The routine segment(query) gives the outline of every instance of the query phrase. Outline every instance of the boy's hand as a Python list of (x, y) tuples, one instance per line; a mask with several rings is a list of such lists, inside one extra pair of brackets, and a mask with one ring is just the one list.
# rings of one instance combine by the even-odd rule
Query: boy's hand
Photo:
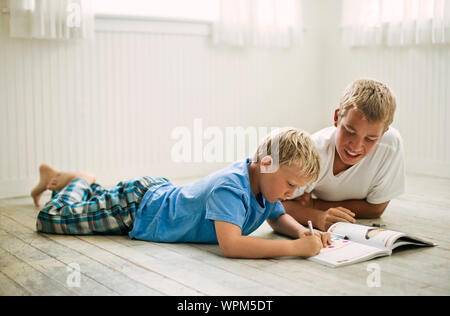
[(332, 225), (337, 222), (342, 222), (355, 223), (356, 221), (354, 218), (355, 214), (349, 210), (343, 207), (337, 207), (333, 208), (329, 208), (327, 211), (324, 211), (320, 214), (319, 219), (317, 226), (320, 230), (325, 231)]
[[(314, 235), (320, 239), (322, 244), (322, 247), (320, 248), (324, 248), (331, 244), (331, 237), (330, 233), (318, 231), (319, 230), (314, 230)], [(311, 235), (309, 230), (306, 230), (301, 233), (300, 232), (300, 237), (303, 238)]]
[(292, 241), (294, 242), (294, 243), (297, 256), (304, 257), (309, 257), (314, 256), (318, 254), (322, 248), (322, 243), (321, 238), (316, 235), (313, 236), (309, 235)]

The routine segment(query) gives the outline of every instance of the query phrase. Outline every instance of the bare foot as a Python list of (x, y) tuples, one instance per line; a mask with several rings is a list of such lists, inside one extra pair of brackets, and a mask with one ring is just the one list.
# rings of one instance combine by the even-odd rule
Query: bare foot
[(42, 195), (47, 188), (47, 187), (50, 182), (50, 181), (58, 172), (47, 164), (42, 164), (39, 168), (40, 179), (38, 185), (32, 190), (30, 194), (33, 199), (34, 203), (38, 208), (39, 206), (39, 201)]
[(53, 191), (60, 191), (72, 181), (77, 178), (81, 178), (85, 179), (88, 183), (90, 185), (94, 183), (96, 179), (93, 175), (85, 173), (77, 172), (58, 172), (48, 183), (46, 188)]

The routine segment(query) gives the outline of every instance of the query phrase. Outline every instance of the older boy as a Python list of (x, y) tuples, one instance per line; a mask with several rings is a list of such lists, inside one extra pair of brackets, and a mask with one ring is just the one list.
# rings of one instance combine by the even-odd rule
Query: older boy
[[(330, 242), (329, 234), (318, 232), (313, 236), (308, 236), (308, 230), (286, 214), (280, 201), (292, 195), (295, 189), (317, 179), (319, 172), (319, 157), (308, 135), (296, 129), (285, 129), (274, 135), (269, 136), (258, 149), (252, 162), (249, 158), (237, 162), (194, 183), (176, 187), (169, 180), (162, 178), (141, 177), (128, 181), (119, 183), (113, 190), (105, 190), (95, 183), (95, 177), (80, 173), (59, 173), (47, 165), (40, 166), (41, 181), (31, 194), (37, 205), (43, 189), (47, 188), (58, 191), (39, 213), (37, 223), (37, 230), (41, 232), (65, 234), (97, 234), (128, 233), (131, 238), (160, 242), (185, 242), (218, 243), (226, 257), (259, 258), (285, 256), (311, 256), (317, 254), (321, 248)], [(273, 230), (296, 239), (290, 240), (270, 240), (248, 236), (262, 224), (267, 219)], [(272, 144), (278, 144), (277, 155), (272, 154)]]
[(355, 222), (354, 217), (363, 218), (377, 218), (381, 216), (392, 198), (404, 193), (405, 179), (403, 149), (401, 136), (397, 130), (390, 126), (393, 120), (396, 104), (395, 98), (388, 87), (384, 84), (378, 81), (370, 79), (361, 79), (354, 82), (346, 88), (339, 107), (334, 114), (334, 126), (323, 129), (312, 135), (314, 141), (321, 157), (321, 171), (317, 181), (297, 190), (294, 195), (295, 199), (283, 203), (287, 213), (301, 223), (305, 223), (309, 219), (320, 229), (326, 231), (334, 222)]

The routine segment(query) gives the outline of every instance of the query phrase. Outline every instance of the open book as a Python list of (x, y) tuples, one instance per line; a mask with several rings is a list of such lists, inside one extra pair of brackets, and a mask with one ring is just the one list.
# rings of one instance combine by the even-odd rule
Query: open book
[[(436, 244), (421, 238), (407, 234), (379, 228), (347, 223), (339, 222), (331, 226), (327, 231), (331, 233), (332, 241), (332, 245), (322, 249), (318, 255), (308, 258), (309, 260), (323, 264), (332, 267), (336, 267), (355, 263), (372, 259), (376, 257), (392, 255), (392, 250), (400, 246), (406, 245), (429, 246), (436, 246)], [(344, 235), (348, 239), (342, 239)]]

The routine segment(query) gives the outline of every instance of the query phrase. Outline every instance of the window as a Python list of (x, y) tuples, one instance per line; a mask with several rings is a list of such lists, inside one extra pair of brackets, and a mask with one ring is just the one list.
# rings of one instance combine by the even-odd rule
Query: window
[(450, 43), (450, 38), (448, 30), (450, 23), (450, 0), (343, 0), (342, 13), (342, 24), (344, 31), (344, 40), (352, 46), (360, 46), (385, 44), (389, 45), (443, 44)]
[(417, 21), (437, 19), (443, 19), (445, 2), (442, 0), (392, 0), (344, 0), (343, 13), (344, 22), (369, 27), (392, 23), (400, 23), (406, 21)]
[(116, 15), (135, 16), (140, 17), (144, 16), (160, 18), (194, 20), (207, 21), (214, 21), (218, 19), (219, 13), (219, 0), (94, 0), (93, 7), (95, 14)]

